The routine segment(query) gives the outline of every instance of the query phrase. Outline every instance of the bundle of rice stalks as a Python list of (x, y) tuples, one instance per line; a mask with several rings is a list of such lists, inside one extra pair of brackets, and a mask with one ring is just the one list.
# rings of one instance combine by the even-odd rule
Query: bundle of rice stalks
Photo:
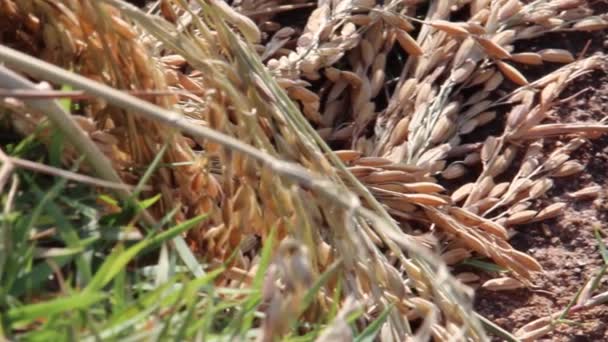
[[(515, 51), (515, 44), (550, 32), (602, 30), (607, 27), (606, 15), (593, 16), (585, 1), (534, 1), (526, 4), (514, 1), (457, 1), (392, 3), (382, 6), (367, 2), (321, 4), (311, 15), (299, 38), (292, 43), (297, 47), (267, 62), (269, 69), (287, 85), (287, 91), (324, 138), (334, 145), (352, 147), (338, 153), (353, 175), (366, 185), (407, 232), (412, 231), (412, 221), (418, 226), (435, 226), (445, 233), (444, 240), (448, 249), (463, 245), (512, 270), (515, 276), (528, 283), (541, 266), (532, 259), (508, 247), (509, 227), (555, 217), (563, 206), (558, 202), (546, 208), (529, 209), (552, 185), (551, 177), (569, 176), (581, 171), (583, 166), (567, 157), (582, 143), (581, 137), (593, 137), (607, 129), (603, 124), (547, 124), (553, 103), (570, 81), (601, 66), (602, 55), (576, 59), (568, 50)], [(567, 64), (530, 84), (518, 66)], [(543, 138), (557, 135), (577, 136), (569, 143), (548, 154), (542, 152)], [(442, 196), (443, 184), (456, 183), (481, 167), (477, 181), (464, 184), (449, 197)], [(292, 84), (303, 80), (319, 83), (318, 95), (302, 98), (305, 86)], [(513, 178), (503, 179), (520, 150), (525, 150), (523, 162)], [(475, 134), (490, 125), (494, 130), (505, 121), (500, 116), (507, 116), (502, 135)], [(399, 62), (386, 64), (391, 55), (400, 58)], [(425, 19), (418, 19), (421, 10), (426, 10)], [(387, 78), (396, 76), (393, 87)]]
[[(285, 334), (291, 320), (299, 318), (320, 324), (318, 312), (329, 310), (336, 300), (344, 304), (341, 323), (358, 301), (365, 313), (362, 324), (372, 322), (384, 310), (394, 306), (382, 330), (382, 340), (400, 340), (408, 336), (446, 340), (455, 335), (482, 341), (486, 337), (470, 305), (469, 290), (451, 276), (445, 263), (454, 264), (477, 252), (511, 271), (511, 279), (486, 286), (531, 285), (542, 267), (531, 257), (509, 246), (513, 226), (558, 216), (562, 203), (540, 208), (538, 201), (552, 185), (552, 178), (572, 175), (584, 168), (569, 156), (586, 139), (607, 131), (605, 124), (550, 124), (552, 105), (570, 81), (601, 66), (602, 56), (576, 57), (564, 50), (515, 51), (514, 43), (540, 36), (546, 32), (606, 29), (606, 15), (593, 16), (584, 1), (443, 1), (417, 2), (321, 1), (315, 5), (298, 1), (235, 2), (162, 0), (151, 6), (148, 14), (122, 1), (2, 1), (2, 42), (58, 66), (139, 97), (167, 111), (99, 93), (77, 94), (78, 111), (72, 116), (126, 183), (135, 183), (164, 146), (163, 164), (155, 174), (148, 194), (162, 193), (163, 202), (151, 211), (158, 218), (177, 207), (176, 221), (206, 213), (210, 216), (186, 237), (194, 253), (213, 264), (230, 261), (230, 271), (217, 281), (220, 286), (242, 287), (250, 284), (260, 262), (259, 249), (275, 232), (281, 244), (264, 286), (265, 319), (263, 341)], [(46, 117), (26, 102), (13, 98), (2, 101), (13, 113), (13, 124), (27, 135)], [(527, 80), (519, 65), (566, 64), (534, 82)], [(565, 134), (571, 140), (548, 153), (544, 150), (543, 138)], [(324, 281), (313, 305), (304, 312), (305, 293), (319, 278)], [(0, 58), (16, 69), (28, 69), (4, 52)], [(78, 157), (76, 150), (64, 156), (67, 164)], [(483, 127), (497, 127), (498, 135), (483, 133)], [(56, 72), (50, 81), (66, 80)]]

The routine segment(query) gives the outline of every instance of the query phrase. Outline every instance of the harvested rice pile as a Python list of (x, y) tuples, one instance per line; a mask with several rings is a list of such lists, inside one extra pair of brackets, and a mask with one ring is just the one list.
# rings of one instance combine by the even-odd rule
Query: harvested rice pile
[[(566, 203), (547, 203), (545, 195), (558, 177), (573, 177), (584, 170), (584, 165), (570, 157), (580, 146), (608, 131), (604, 122), (561, 122), (555, 112), (561, 93), (577, 78), (606, 66), (606, 55), (551, 48), (518, 51), (515, 46), (550, 32), (598, 31), (608, 29), (608, 13), (594, 13), (584, 0), (556, 0), (388, 1), (278, 1), (160, 0), (140, 9), (119, 0), (79, 1), (0, 0), (0, 59), (10, 69), (28, 74), (17, 87), (3, 78), (1, 88), (34, 88), (46, 98), (4, 97), (1, 105), (10, 111), (12, 124), (22, 135), (31, 134), (46, 117), (45, 105), (61, 85), (74, 83), (36, 68), (9, 47), (121, 91), (125, 99), (87, 90), (70, 92), (78, 107), (69, 117), (92, 146), (72, 142), (72, 151), (63, 155), (64, 165), (72, 165), (83, 153), (89, 158), (80, 171), (134, 186), (148, 165), (162, 152), (162, 163), (176, 166), (159, 168), (140, 195), (145, 198), (162, 193), (162, 201), (149, 209), (149, 223), (176, 209), (175, 220), (181, 222), (205, 213), (208, 217), (185, 237), (194, 255), (214, 266), (228, 261), (230, 269), (217, 280), (218, 287), (249, 287), (259, 266), (261, 247), (275, 237), (279, 242), (275, 261), (266, 273), (263, 300), (262, 341), (285, 335), (293, 318), (319, 324), (318, 315), (339, 303), (338, 319), (317, 339), (327, 341), (351, 336), (345, 317), (359, 308), (365, 311), (358, 324), (365, 326), (393, 307), (379, 334), (382, 341), (410, 338), (448, 340), (452, 337), (486, 340), (486, 329), (497, 329), (472, 311), (471, 300), (476, 286), (498, 291), (533, 286), (544, 270), (534, 258), (511, 247), (509, 241), (518, 225), (559, 217)], [(509, 271), (480, 285), (477, 272), (452, 274), (451, 267), (477, 256)], [(544, 319), (517, 332), (517, 337), (531, 340), (551, 330), (551, 319)], [(329, 277), (306, 312), (300, 310), (306, 292), (323, 275)], [(572, 200), (595, 194), (597, 187), (572, 192)], [(598, 305), (590, 292), (578, 307)], [(546, 144), (547, 138), (561, 137), (558, 144)], [(164, 109), (146, 107), (137, 98)], [(44, 130), (38, 136), (51, 140)]]

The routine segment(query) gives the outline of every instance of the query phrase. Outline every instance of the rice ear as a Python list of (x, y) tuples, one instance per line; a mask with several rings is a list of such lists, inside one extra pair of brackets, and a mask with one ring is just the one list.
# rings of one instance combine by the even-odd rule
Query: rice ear
[(514, 67), (502, 61), (496, 61), (497, 66), (500, 70), (505, 76), (507, 78), (516, 84), (522, 86), (530, 84), (522, 73)]
[(403, 30), (397, 29), (395, 32), (396, 38), (402, 48), (409, 54), (413, 56), (422, 56), (423, 52), (422, 48), (418, 44), (415, 39), (412, 38), (407, 32)]

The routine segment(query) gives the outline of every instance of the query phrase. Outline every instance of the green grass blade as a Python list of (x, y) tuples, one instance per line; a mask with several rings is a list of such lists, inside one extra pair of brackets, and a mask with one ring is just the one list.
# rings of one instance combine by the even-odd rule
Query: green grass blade
[(314, 283), (304, 296), (300, 310), (301, 313), (305, 311), (310, 305), (314, 300), (321, 287), (338, 271), (342, 263), (340, 259), (333, 262), (327, 269)]
[(383, 324), (386, 320), (393, 307), (389, 306), (390, 307), (385, 308), (378, 318), (369, 324), (359, 335), (355, 337), (354, 342), (373, 342), (380, 331)]
[(195, 277), (201, 277), (205, 275), (205, 273), (202, 267), (195, 257), (190, 249), (187, 245), (183, 237), (178, 235), (172, 241), (172, 245), (175, 250), (178, 254), (182, 261)]
[(99, 290), (107, 284), (137, 255), (148, 249), (158, 246), (159, 244), (172, 238), (192, 228), (205, 219), (206, 216), (201, 215), (173, 227), (150, 238), (145, 239), (124, 251), (116, 251), (112, 253), (100, 268), (88, 286), (86, 291), (94, 291)]
[(276, 227), (272, 227), (263, 247), (260, 258), (259, 267), (254, 278), (252, 287), (256, 289), (261, 289), (264, 279), (265, 274), (267, 269), (270, 264), (274, 248), (275, 243)]
[(258, 306), (261, 299), (261, 291), (265, 275), (271, 261), (275, 243), (276, 227), (272, 227), (263, 247), (262, 250), (258, 269), (252, 283), (252, 287), (257, 293), (250, 295), (243, 308), (242, 314), (233, 321), (233, 324), (241, 326), (234, 331), (240, 331), (241, 337), (252, 327), (254, 319), (255, 308)]
[(49, 165), (56, 167), (61, 167), (61, 157), (63, 153), (64, 140), (64, 136), (61, 132), (57, 130), (53, 130), (53, 133), (51, 138), (51, 142), (49, 148)]
[(156, 203), (162, 198), (161, 194), (158, 194), (150, 198), (142, 200), (137, 202), (137, 205), (139, 210), (143, 210), (147, 209), (152, 206)]
[[(67, 112), (71, 112), (71, 106), (72, 102), (70, 98), (63, 98), (57, 101), (59, 102), (59, 103), (62, 108)], [(69, 86), (71, 85), (64, 84), (61, 88), (62, 91), (69, 91), (73, 90), (73, 87)]]
[(327, 315), (328, 323), (335, 318), (337, 313), (339, 309), (340, 301), (340, 299), (342, 295), (343, 278), (339, 276), (332, 298), (333, 302)]
[(136, 186), (131, 195), (133, 199), (136, 199), (139, 195), (148, 181), (154, 173), (159, 165), (167, 149), (168, 145), (164, 144), (160, 150), (157, 153), (155, 157), (151, 163), (150, 163), (145, 172)]
[(475, 313), (475, 315), (479, 320), (487, 331), (492, 333), (501, 338), (505, 341), (510, 342), (520, 342), (520, 340), (513, 335), (485, 317), (479, 314)]
[(608, 249), (602, 238), (599, 228), (594, 231), (594, 234), (598, 244), (598, 248), (605, 264), (608, 265)]
[(477, 259), (467, 259), (460, 263), (463, 265), (471, 266), (488, 272), (492, 272), (503, 273), (507, 271), (507, 269), (503, 268), (498, 265), (494, 263), (484, 261)]
[(32, 304), (15, 308), (8, 310), (6, 317), (14, 324), (26, 323), (41, 317), (48, 317), (60, 313), (73, 310), (84, 309), (106, 298), (105, 294), (98, 292), (82, 292), (68, 297), (64, 297), (46, 301), (41, 303)]

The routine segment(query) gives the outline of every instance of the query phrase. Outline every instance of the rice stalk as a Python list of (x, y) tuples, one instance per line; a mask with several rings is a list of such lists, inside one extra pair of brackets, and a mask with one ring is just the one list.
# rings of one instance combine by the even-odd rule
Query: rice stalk
[[(277, 265), (277, 279), (294, 285), (277, 288), (277, 295), (268, 299), (267, 317), (265, 338), (288, 333), (289, 322), (300, 316), (314, 322), (317, 310), (327, 310), (335, 284), (329, 281), (306, 313), (293, 309), (302, 303), (302, 285), (321, 278), (324, 271), (337, 267), (346, 287), (341, 298), (346, 311), (353, 299), (365, 310), (362, 322), (372, 322), (390, 307), (389, 320), (381, 330), (381, 336), (447, 339), (449, 335), (485, 340), (481, 325), (501, 331), (472, 312), (468, 290), (455, 281), (447, 266), (479, 253), (511, 271), (506, 277), (490, 280), (485, 286), (500, 289), (534, 285), (535, 276), (543, 271), (538, 261), (508, 245), (514, 226), (556, 217), (564, 204), (558, 202), (541, 209), (537, 203), (553, 185), (552, 177), (570, 177), (585, 168), (569, 157), (584, 142), (582, 137), (594, 138), (607, 131), (604, 123), (552, 123), (551, 110), (570, 81), (602, 66), (602, 56), (576, 57), (566, 50), (516, 51), (514, 43), (554, 32), (603, 30), (607, 25), (604, 13), (594, 17), (584, 1), (430, 1), (423, 19), (416, 17), (423, 5), (417, 1), (378, 3), (366, 1), (322, 3), (235, 2), (163, 0), (146, 14), (120, 0), (98, 2), (66, 2), (55, 8), (46, 2), (9, 2), (8, 21), (27, 23), (17, 40), (23, 50), (105, 84), (101, 85), (0, 47), (3, 61), (34, 76), (61, 84), (71, 84), (99, 98), (79, 98), (92, 122), (77, 120), (110, 160), (128, 185), (142, 175), (131, 171), (152, 161), (166, 140), (170, 142), (165, 163), (179, 167), (158, 169), (150, 191), (161, 190), (164, 203), (153, 211), (158, 216), (179, 205), (178, 221), (207, 212), (210, 218), (188, 234), (188, 241), (194, 252), (217, 263), (230, 259), (230, 271), (216, 281), (219, 286), (240, 287), (251, 283), (259, 262), (257, 241), (268, 243), (270, 227), (275, 227), (287, 262)], [(21, 114), (14, 122), (29, 131), (41, 119), (13, 100), (3, 104)], [(558, 62), (566, 65), (537, 80), (530, 79), (518, 65), (540, 66)], [(507, 109), (504, 131), (496, 136), (477, 135), (483, 126), (502, 125), (497, 119)], [(544, 138), (568, 135), (572, 140), (549, 153), (544, 148)], [(455, 191), (445, 190), (480, 166), (482, 171)], [(571, 193), (573, 198), (597, 195), (598, 189), (590, 188)], [(286, 12), (297, 20), (285, 25), (277, 15)], [(29, 42), (43, 39), (50, 43), (43, 49)], [(509, 181), (499, 181), (509, 170), (516, 173)], [(408, 323), (424, 318), (415, 332)], [(146, 94), (147, 102), (127, 94)], [(460, 276), (469, 283), (478, 281), (469, 275)], [(516, 171), (512, 167), (519, 158), (524, 161)], [(39, 20), (53, 12), (50, 22)], [(475, 141), (462, 144), (464, 136)], [(451, 20), (458, 11), (460, 22)]]

